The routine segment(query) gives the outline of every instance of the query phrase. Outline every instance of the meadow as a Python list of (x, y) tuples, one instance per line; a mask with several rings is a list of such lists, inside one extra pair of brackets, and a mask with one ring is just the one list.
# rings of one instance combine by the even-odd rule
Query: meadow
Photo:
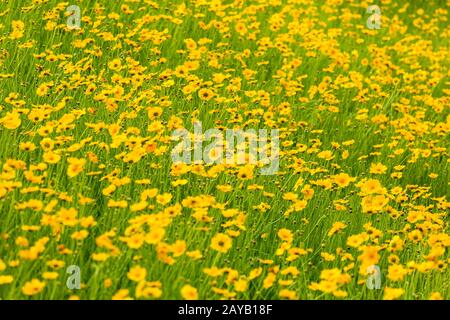
[[(0, 299), (450, 299), (449, 171), (450, 123), (450, 0), (411, 1), (303, 0), (130, 0), (106, 1), (0, 0)], [(235, 164), (173, 161), (174, 130), (185, 129), (192, 133), (197, 122), (205, 129), (279, 130), (279, 165), (273, 174), (260, 175), (261, 163)], [(367, 10), (373, 4), (379, 11)]]

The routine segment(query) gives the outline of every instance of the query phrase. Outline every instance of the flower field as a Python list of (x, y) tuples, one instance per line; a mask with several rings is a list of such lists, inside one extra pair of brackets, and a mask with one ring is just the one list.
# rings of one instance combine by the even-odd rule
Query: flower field
[[(450, 0), (410, 1), (378, 0), (374, 2), (353, 0), (135, 0), (105, 1), (0, 0), (0, 299), (389, 299), (450, 299), (449, 213), (450, 209)], [(186, 140), (182, 143), (174, 133), (184, 131)], [(233, 148), (236, 137), (243, 158)]]

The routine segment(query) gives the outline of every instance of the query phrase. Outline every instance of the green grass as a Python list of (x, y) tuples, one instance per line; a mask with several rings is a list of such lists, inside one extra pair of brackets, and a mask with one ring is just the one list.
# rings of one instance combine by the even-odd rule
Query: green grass
[[(332, 294), (311, 290), (311, 283), (320, 281), (321, 270), (337, 268), (342, 271), (353, 261), (356, 265), (347, 271), (352, 280), (339, 288), (347, 292), (347, 299), (383, 299), (385, 287), (405, 289), (401, 299), (428, 299), (433, 292), (439, 292), (446, 300), (450, 297), (447, 249), (439, 258), (446, 266), (423, 272), (413, 269), (400, 282), (388, 279), (389, 253), (385, 248), (379, 250), (382, 290), (368, 290), (364, 284), (366, 276), (359, 274), (359, 249), (347, 247), (347, 237), (364, 231), (364, 224), (369, 223), (382, 232), (378, 245), (388, 244), (395, 234), (405, 240), (404, 249), (398, 252), (399, 263), (406, 267), (409, 262), (423, 263), (432, 246), (427, 241), (433, 233), (448, 237), (449, 155), (449, 50), (448, 1), (411, 1), (404, 13), (400, 9), (404, 4), (382, 2), (382, 27), (379, 31), (366, 29), (366, 6), (356, 1), (300, 1), (289, 6), (287, 1), (267, 1), (255, 15), (245, 9), (260, 2), (251, 1), (233, 9), (238, 2), (224, 1), (223, 15), (195, 2), (187, 2), (188, 14), (178, 17), (180, 25), (163, 18), (149, 23), (133, 34), (128, 34), (139, 24), (136, 20), (147, 14), (172, 16), (181, 1), (158, 1), (157, 10), (143, 1), (123, 2), (136, 12), (129, 15), (122, 12), (119, 4), (109, 1), (80, 1), (72, 4), (80, 5), (83, 17), (81, 32), (64, 30), (63, 10), (52, 19), (62, 27), (45, 31), (44, 15), (57, 6), (57, 2), (47, 1), (23, 12), (32, 1), (0, 1), (0, 13), (9, 10), (0, 20), (0, 74), (15, 74), (10, 78), (0, 78), (0, 118), (19, 108), (4, 101), (10, 93), (17, 92), (25, 111), (46, 103), (54, 109), (45, 120), (35, 123), (21, 113), (21, 126), (11, 130), (0, 124), (0, 157), (4, 173), (0, 178), (0, 190), (7, 184), (5, 163), (11, 159), (24, 161), (26, 169), (43, 162), (42, 137), (37, 132), (44, 124), (57, 125), (62, 116), (75, 111), (84, 111), (68, 130), (50, 133), (48, 137), (54, 140), (69, 139), (59, 147), (62, 159), (44, 170), (47, 175), (40, 184), (27, 181), (26, 170), (17, 169), (12, 180), (22, 184), (0, 197), (0, 260), (6, 264), (0, 275), (13, 275), (13, 282), (0, 285), (0, 299), (66, 299), (74, 295), (84, 299), (110, 299), (121, 289), (129, 289), (129, 296), (135, 298), (136, 284), (126, 277), (129, 269), (137, 264), (147, 269), (146, 281), (161, 281), (162, 299), (180, 299), (180, 288), (187, 284), (195, 286), (201, 299), (219, 299), (212, 287), (234, 291), (233, 282), (227, 283), (224, 275), (214, 279), (203, 272), (204, 267), (232, 268), (244, 277), (254, 268), (263, 267), (262, 275), (249, 282), (248, 290), (236, 293), (236, 299), (278, 299), (281, 288), (295, 291), (300, 299), (336, 299)], [(253, 119), (260, 121), (246, 126), (255, 129), (274, 127), (287, 134), (280, 141), (283, 154), (278, 175), (259, 176), (243, 181), (236, 177), (236, 168), (226, 169), (214, 178), (188, 173), (179, 177), (171, 175), (171, 130), (166, 126), (172, 116), (179, 116), (188, 130), (192, 130), (192, 120), (200, 119), (204, 130), (220, 125), (231, 129)], [(210, 249), (211, 237), (228, 229), (221, 225), (227, 221), (217, 208), (209, 208), (210, 224), (193, 219), (191, 208), (185, 208), (167, 227), (163, 243), (172, 244), (177, 240), (186, 240), (187, 251), (200, 250), (204, 257), (194, 260), (183, 254), (170, 266), (159, 259), (154, 245), (145, 244), (138, 250), (129, 248), (120, 239), (130, 225), (129, 220), (141, 214), (154, 214), (188, 197), (202, 195), (213, 195), (217, 202), (246, 213), (245, 225), (226, 254)], [(133, 136), (154, 138), (158, 147), (167, 146), (167, 151), (159, 155), (149, 152), (136, 163), (126, 163), (116, 156), (131, 149), (123, 144), (108, 151), (90, 142), (111, 144), (113, 139), (106, 129), (96, 132), (86, 124), (115, 124), (126, 114), (136, 110), (136, 117), (121, 120), (121, 133), (131, 128), (140, 129), (138, 134), (129, 133), (128, 138)], [(198, 58), (199, 68), (191, 72), (202, 87), (212, 87), (223, 101), (202, 101), (194, 91), (190, 98), (181, 91), (188, 81), (172, 75), (173, 86), (163, 87), (162, 72), (174, 69), (190, 59), (184, 41), (187, 37), (198, 41), (208, 37), (207, 52)], [(120, 57), (124, 66), (129, 56), (146, 68), (142, 73), (147, 78), (138, 85), (122, 82), (124, 92), (113, 112), (93, 97), (108, 85), (117, 86), (107, 62)], [(404, 213), (395, 220), (385, 209), (373, 214), (362, 212), (360, 189), (354, 184), (365, 178), (376, 178), (389, 193), (398, 186), (406, 190), (406, 201), (390, 200), (389, 206)], [(98, 225), (88, 228), (89, 236), (80, 242), (70, 236), (82, 226), (62, 227), (59, 234), (54, 234), (49, 226), (41, 226), (43, 214), (55, 215), (59, 209), (75, 207), (79, 218), (93, 216)], [(147, 188), (157, 188), (174, 196), (165, 207), (150, 199), (155, 208), (139, 212), (108, 207), (108, 199), (126, 200), (129, 205), (138, 202), (141, 192)], [(282, 195), (294, 191), (294, 185), (300, 176), (316, 191), (304, 210), (283, 216), (290, 204)], [(435, 231), (428, 231), (418, 244), (408, 240), (408, 232), (418, 226), (405, 220), (409, 211), (427, 205), (428, 219)], [(294, 235), (292, 246), (312, 250), (292, 263), (275, 254), (281, 243), (277, 233), (280, 228), (290, 229)], [(81, 82), (71, 80), (72, 74), (65, 73), (60, 61), (51, 62), (32, 56), (47, 51), (67, 55), (64, 61), (75, 65), (83, 59), (90, 59), (92, 67), (78, 70)], [(96, 238), (113, 229), (117, 232), (113, 242), (121, 251), (104, 262), (94, 261), (91, 254), (109, 251), (96, 245)], [(31, 247), (38, 239), (49, 237), (44, 251), (34, 260), (22, 259), (18, 253), (25, 248), (14, 243), (19, 236), (27, 238)], [(358, 179), (347, 187), (328, 190), (310, 183), (343, 172)], [(67, 175), (68, 157), (86, 158), (89, 151), (96, 154), (99, 163), (87, 161), (83, 172), (72, 178)], [(263, 288), (263, 280), (275, 265), (281, 269), (294, 265), (301, 273), (296, 277), (278, 275), (273, 287)], [(120, 169), (119, 177), (130, 177), (131, 183), (121, 186), (109, 197), (101, 192), (110, 183), (101, 177)], [(149, 123), (146, 108), (161, 105), (163, 130), (147, 133)], [(68, 265), (80, 265), (83, 288), (71, 291), (66, 286)], [(53, 210), (18, 210), (16, 206), (31, 199), (41, 200), (45, 206), (55, 199), (59, 202)], [(233, 28), (239, 18), (249, 27), (253, 21), (260, 22), (253, 40), (240, 35)], [(23, 286), (34, 277), (46, 282), (45, 289), (30, 297), (22, 293)], [(57, 280), (43, 280), (43, 273), (52, 270), (45, 264), (52, 259), (64, 260)], [(159, 43), (140, 39), (144, 28), (161, 32), (167, 29), (168, 39)], [(301, 88), (291, 95), (280, 80), (280, 71), (292, 74), (290, 79), (298, 81)], [(16, 40), (8, 38), (14, 19), (25, 22), (24, 36)], [(230, 30), (202, 29), (198, 22), (215, 20), (229, 26)], [(279, 30), (270, 29), (271, 16), (284, 11), (284, 22)], [(265, 91), (270, 97), (269, 105), (248, 96), (248, 91)], [(336, 221), (343, 221), (348, 227), (329, 238), (326, 234)], [(248, 116), (245, 111), (263, 109), (266, 116), (273, 111), (273, 123), (267, 122), (263, 116)], [(322, 143), (314, 150), (288, 154), (300, 143), (311, 148), (317, 139)], [(48, 94), (39, 97), (35, 91), (41, 83), (55, 82)], [(208, 84), (216, 73), (229, 74), (223, 86)], [(387, 172), (379, 175), (369, 173), (371, 163), (384, 163)], [(301, 158), (308, 170), (298, 173), (292, 168), (296, 157)], [(241, 78), (241, 88), (234, 92), (226, 89), (232, 78)], [(339, 199), (347, 200), (348, 211), (337, 211), (332, 203)], [(87, 138), (93, 139), (75, 152), (67, 151), (68, 147)], [(396, 165), (404, 165), (402, 178), (395, 179), (390, 176)], [(19, 149), (20, 142), (36, 143), (36, 150), (29, 152)], [(332, 149), (335, 157), (330, 161), (319, 158), (317, 153)], [(426, 73), (408, 84), (403, 74), (413, 74), (419, 70)], [(290, 114), (280, 114), (275, 107), (286, 102), (291, 106)], [(327, 77), (331, 84), (321, 93), (311, 94)], [(86, 48), (76, 48), (72, 41), (93, 38)], [(92, 95), (85, 95), (86, 85), (96, 79), (97, 88)], [(246, 80), (242, 74), (246, 68), (257, 71), (252, 80)], [(388, 121), (381, 125), (370, 120), (376, 115), (385, 115)], [(263, 201), (272, 207), (263, 213), (253, 209)], [(336, 251), (340, 247), (354, 259), (343, 261)], [(430, 156), (414, 159), (414, 150), (430, 151)], [(272, 197), (246, 187), (260, 184)], [(223, 184), (233, 185), (233, 191), (225, 193), (215, 188)], [(324, 252), (335, 254), (337, 259), (327, 262), (320, 256)], [(109, 32), (117, 37), (114, 41), (104, 41), (101, 32)], [(72, 97), (60, 111), (54, 108), (64, 97)], [(74, 86), (57, 92), (56, 86), (71, 81)], [(296, 58), (303, 62), (293, 71), (287, 66)], [(129, 69), (118, 72), (123, 79), (134, 78)], [(187, 178), (187, 185), (173, 187), (170, 182)], [(416, 190), (409, 185), (429, 188), (415, 199)], [(322, 111), (320, 106), (338, 106), (339, 112)], [(81, 205), (79, 194), (94, 200), (91, 204)], [(273, 44), (266, 50), (259, 43), (265, 37)], [(293, 283), (285, 287), (276, 282), (280, 279), (292, 279)], [(32, 48), (19, 48), (26, 40), (35, 40)], [(121, 26), (107, 15), (119, 12)], [(356, 117), (361, 109), (367, 109), (367, 120)], [(151, 179), (149, 186), (138, 185), (135, 180)], [(354, 99), (361, 91), (366, 88), (365, 100)], [(440, 133), (432, 130), (440, 123), (447, 128)], [(25, 231), (23, 226), (40, 226), (37, 231)], [(238, 59), (247, 48), (251, 53), (248, 58)], [(215, 57), (221, 65), (217, 68), (209, 64)], [(259, 259), (274, 260), (271, 266), (263, 264)], [(137, 44), (136, 48), (123, 40), (128, 37)], [(103, 16), (105, 20), (94, 28), (92, 24)], [(73, 251), (69, 254), (61, 254), (61, 246)], [(392, 156), (394, 150), (401, 148), (405, 153)], [(34, 192), (23, 193), (29, 187), (41, 188)], [(350, 151), (347, 159), (340, 157), (343, 150)], [(61, 200), (60, 194), (71, 196), (71, 201)], [(146, 92), (154, 94), (140, 100), (140, 95)], [(103, 285), (107, 278), (113, 280), (110, 287)], [(56, 194), (46, 194), (42, 188), (54, 190)], [(342, 146), (348, 140), (355, 140), (354, 145)], [(360, 84), (354, 83), (356, 73), (361, 79)], [(446, 197), (439, 206), (436, 197)], [(399, 109), (399, 104), (407, 105), (407, 111)], [(438, 173), (438, 178), (430, 179), (430, 173)], [(392, 141), (399, 141), (396, 147), (388, 146)], [(282, 146), (285, 141), (293, 141), (291, 146)], [(313, 175), (310, 169), (322, 169)], [(302, 198), (301, 187), (295, 192)], [(155, 64), (162, 57), (168, 61)], [(100, 170), (99, 176), (88, 174)], [(171, 101), (166, 106), (160, 99)], [(334, 150), (333, 142), (341, 144)], [(333, 30), (341, 33), (333, 37)]]

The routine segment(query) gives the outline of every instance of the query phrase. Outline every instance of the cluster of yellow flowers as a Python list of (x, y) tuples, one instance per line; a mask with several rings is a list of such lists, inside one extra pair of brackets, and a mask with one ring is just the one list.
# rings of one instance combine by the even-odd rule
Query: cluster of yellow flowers
[[(380, 1), (382, 29), (366, 28), (368, 1), (258, 0), (245, 1), (199, 0), (159, 2), (152, 0), (80, 2), (80, 28), (68, 28), (68, 3), (34, 0), (16, 10), (12, 2), (0, 4), (0, 289), (0, 298), (141, 299), (312, 299), (323, 298), (450, 299), (448, 214), (449, 210), (450, 57), (448, 49), (450, 1), (429, 1), (425, 9), (412, 2)], [(280, 166), (275, 175), (262, 176), (256, 163), (175, 163), (170, 160), (174, 144), (171, 133), (180, 128), (190, 131), (198, 121), (210, 129), (277, 129), (280, 133)], [(66, 286), (67, 266), (80, 266), (81, 288), (75, 291)], [(381, 290), (372, 290), (365, 285), (375, 265), (381, 272)]]

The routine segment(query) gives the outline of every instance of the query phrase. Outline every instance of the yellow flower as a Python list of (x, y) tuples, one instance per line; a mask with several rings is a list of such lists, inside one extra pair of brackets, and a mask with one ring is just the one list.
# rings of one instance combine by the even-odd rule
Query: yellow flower
[(335, 259), (335, 255), (324, 252), (321, 253), (322, 258), (326, 261), (334, 261)]
[(86, 230), (75, 231), (71, 236), (71, 238), (75, 240), (81, 240), (86, 239), (89, 234), (90, 233)]
[(252, 165), (246, 165), (242, 167), (239, 170), (237, 175), (238, 177), (239, 178), (244, 180), (253, 179), (253, 169), (254, 169)]
[(44, 83), (45, 84), (41, 84), (36, 90), (36, 94), (41, 97), (47, 94), (49, 90), (49, 86), (48, 85)]
[(281, 289), (279, 293), (279, 297), (283, 299), (296, 300), (298, 299), (298, 296), (296, 292), (292, 290), (285, 289)]
[(131, 212), (135, 212), (144, 210), (148, 205), (148, 202), (146, 201), (143, 201), (136, 203), (130, 206), (130, 208)]
[(176, 187), (180, 186), (185, 185), (189, 182), (187, 179), (178, 179), (178, 180), (171, 182), (172, 186)]
[(442, 295), (438, 292), (433, 292), (430, 296), (429, 300), (443, 300), (443, 299)]
[(283, 228), (278, 231), (278, 237), (282, 240), (288, 242), (292, 242), (293, 238), (293, 232), (288, 229)]
[(129, 296), (129, 290), (127, 289), (120, 289), (113, 295), (112, 300), (131, 300), (131, 298)]
[(145, 279), (147, 275), (147, 270), (144, 268), (139, 266), (135, 266), (131, 268), (127, 274), (127, 277), (131, 280), (137, 282), (139, 282)]
[(384, 174), (387, 170), (387, 166), (386, 166), (381, 163), (372, 163), (370, 167), (370, 171), (369, 172), (373, 174)]
[(45, 282), (43, 282), (37, 279), (33, 279), (30, 281), (25, 283), (25, 284), (22, 288), (22, 293), (28, 296), (30, 296), (38, 294), (43, 290), (45, 286)]
[(22, 21), (18, 20), (13, 20), (12, 23), (12, 30), (9, 36), (10, 39), (14, 39), (13, 40), (22, 38), (24, 34), (25, 25)]
[(213, 97), (214, 93), (213, 91), (209, 89), (203, 88), (198, 91), (198, 96), (203, 100), (209, 100)]
[(61, 156), (51, 151), (50, 151), (43, 153), (43, 160), (48, 163), (53, 164), (60, 162)]
[(64, 225), (73, 227), (74, 226), (78, 223), (77, 215), (78, 213), (76, 209), (75, 208), (71, 208), (65, 209), (67, 208), (62, 208), (57, 212), (58, 220), (59, 221)]
[(9, 275), (0, 275), (0, 285), (8, 284), (12, 283), (14, 279), (13, 276)]
[(352, 182), (356, 180), (357, 179), (353, 178), (347, 174), (345, 173), (340, 173), (340, 174), (332, 176), (333, 180), (333, 182), (339, 186), (340, 188), (346, 187)]
[(234, 188), (230, 185), (217, 185), (216, 188), (221, 191), (224, 192), (231, 192), (233, 189)]
[(116, 71), (120, 71), (122, 67), (121, 60), (118, 58), (111, 60), (108, 64), (108, 66), (111, 70)]
[(94, 253), (91, 255), (93, 260), (96, 261), (105, 261), (111, 256), (107, 253)]
[(158, 298), (162, 295), (161, 284), (159, 281), (151, 282), (144, 281), (140, 281), (136, 287), (136, 297), (138, 298), (142, 297), (147, 298)]
[(408, 272), (408, 270), (403, 267), (403, 266), (399, 264), (395, 264), (388, 267), (388, 274), (387, 276), (390, 280), (395, 281), (399, 281), (403, 279), (404, 277)]
[(53, 280), (57, 279), (59, 275), (58, 272), (44, 272), (43, 274), (43, 278), (49, 280)]
[(156, 244), (163, 240), (163, 239), (165, 235), (165, 229), (158, 227), (152, 227), (150, 232), (145, 236), (145, 242), (149, 244)]
[(21, 125), (21, 121), (20, 116), (17, 112), (9, 112), (2, 118), (0, 118), (0, 124), (1, 124), (6, 128), (12, 130), (17, 128)]
[(127, 246), (132, 249), (139, 249), (144, 244), (145, 238), (142, 234), (135, 234), (129, 237), (122, 238), (125, 243), (126, 241)]
[(341, 222), (335, 222), (332, 227), (327, 233), (328, 237), (330, 237), (336, 233), (342, 230), (348, 226), (345, 223)]
[(51, 268), (55, 269), (59, 269), (65, 266), (65, 262), (61, 260), (52, 259), (54, 260), (51, 260), (47, 262), (47, 266), (49, 266)]
[(371, 196), (366, 196), (362, 198), (361, 207), (362, 205), (362, 211), (365, 213), (374, 213), (379, 212), (384, 209), (384, 207), (388, 204), (389, 200), (390, 199), (382, 195), (369, 195)]
[(106, 187), (102, 189), (102, 194), (106, 196), (108, 196), (112, 194), (117, 188), (116, 185), (112, 184), (111, 184)]
[(191, 286), (192, 285), (184, 285), (181, 290), (181, 296), (186, 300), (197, 300), (198, 298), (198, 292), (196, 288)]
[(253, 269), (250, 271), (248, 278), (250, 280), (252, 280), (258, 277), (262, 274), (263, 269), (260, 266), (259, 268)]
[(368, 195), (376, 193), (382, 193), (383, 191), (382, 185), (381, 184), (378, 180), (374, 179), (368, 179), (363, 183), (358, 185), (363, 193)]
[(365, 266), (374, 265), (379, 261), (380, 257), (378, 251), (379, 251), (379, 247), (373, 246), (365, 246), (362, 253), (358, 258), (362, 263)]
[(348, 294), (346, 294), (348, 293), (342, 290), (335, 290), (334, 292), (333, 290), (333, 295), (338, 298), (343, 298), (347, 297)]
[(423, 237), (422, 234), (422, 232), (418, 230), (414, 230), (410, 232), (409, 231), (408, 237), (410, 240), (417, 243), (421, 241)]
[(85, 159), (69, 158), (68, 161), (69, 165), (67, 169), (67, 175), (71, 178), (75, 177), (76, 176), (83, 171), (86, 161)]
[(282, 199), (284, 200), (293, 201), (297, 200), (298, 196), (298, 195), (292, 192), (288, 192), (284, 194), (283, 195)]
[(245, 292), (247, 290), (248, 286), (248, 281), (246, 279), (242, 278), (235, 281), (237, 282), (234, 283), (234, 287), (237, 292)]
[(171, 201), (172, 197), (173, 196), (169, 193), (164, 193), (160, 195), (157, 195), (156, 199), (158, 203), (163, 205), (169, 203)]
[(211, 248), (222, 253), (225, 253), (231, 248), (232, 244), (232, 239), (227, 235), (222, 233), (218, 233), (212, 238), (211, 243)]
[(182, 255), (185, 252), (186, 248), (186, 242), (181, 240), (177, 240), (173, 245), (171, 245), (170, 249), (173, 254), (174, 257), (178, 257)]
[(272, 272), (269, 272), (266, 277), (263, 281), (263, 288), (267, 289), (268, 288), (272, 287), (276, 279), (276, 274)]
[(19, 145), (19, 149), (25, 151), (34, 151), (36, 149), (36, 145), (34, 143), (30, 142), (21, 142)]
[(197, 260), (203, 257), (203, 256), (200, 250), (196, 250), (187, 252), (186, 251), (186, 255), (191, 258), (195, 260)]
[(333, 159), (334, 157), (333, 153), (331, 151), (327, 150), (323, 151), (322, 151), (317, 154), (317, 156), (321, 159), (323, 159), (329, 161)]
[(105, 288), (108, 288), (112, 286), (113, 282), (111, 278), (108, 278), (104, 280), (103, 284)]
[(400, 288), (395, 288), (385, 287), (384, 290), (384, 294), (383, 299), (386, 300), (392, 300), (396, 299), (400, 297), (405, 293), (404, 289)]

